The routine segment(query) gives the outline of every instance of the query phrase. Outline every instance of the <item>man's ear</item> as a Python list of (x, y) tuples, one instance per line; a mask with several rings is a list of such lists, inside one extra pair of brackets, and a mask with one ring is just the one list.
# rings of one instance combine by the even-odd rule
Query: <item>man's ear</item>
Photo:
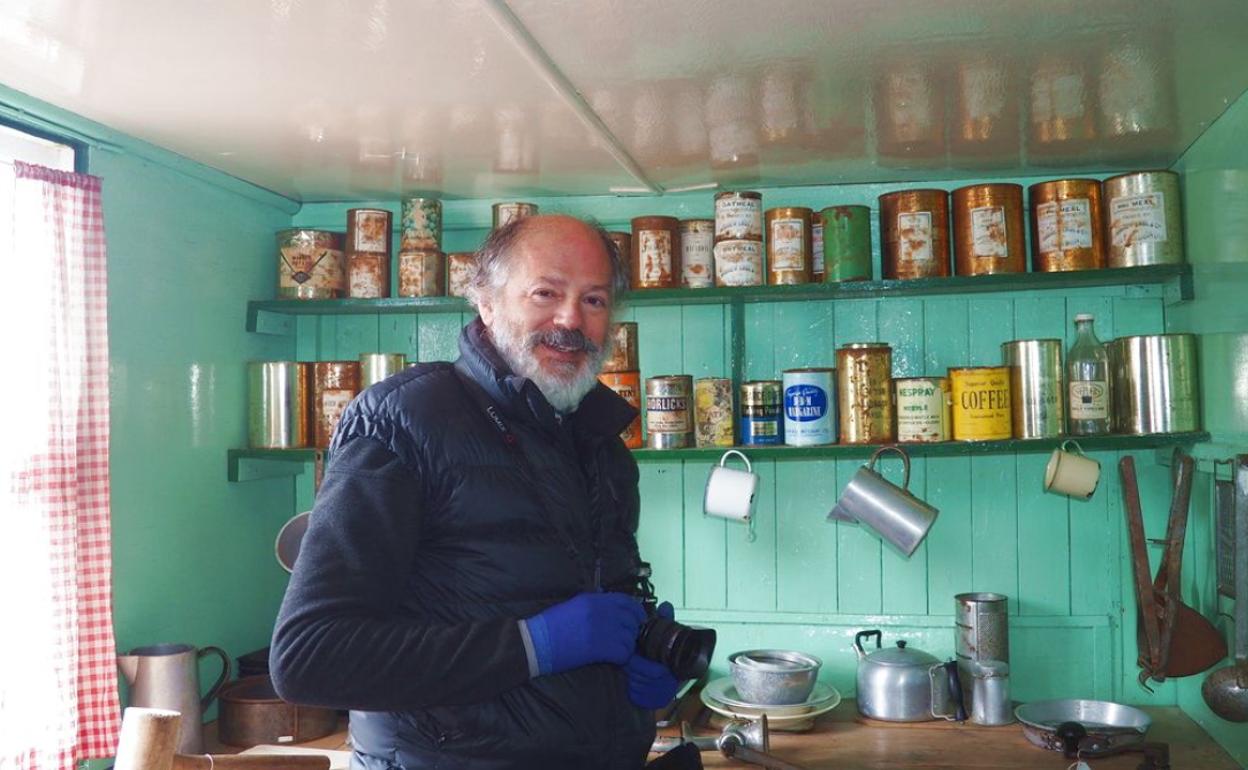
[(477, 307), (478, 313), (486, 327), (491, 327), (495, 316), (495, 310), (492, 304), (489, 300), (483, 298), (478, 300)]

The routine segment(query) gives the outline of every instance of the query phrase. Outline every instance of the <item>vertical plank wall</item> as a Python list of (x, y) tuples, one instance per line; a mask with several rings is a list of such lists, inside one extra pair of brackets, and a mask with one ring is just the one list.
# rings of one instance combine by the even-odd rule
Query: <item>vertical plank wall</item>
[[(1009, 595), (1014, 697), (1109, 697), (1135, 702), (1176, 703), (1172, 684), (1150, 696), (1134, 685), (1134, 618), (1124, 578), (1124, 535), (1114, 452), (1098, 452), (1104, 471), (1099, 489), (1089, 503), (1041, 494), (1045, 454), (915, 459), (910, 488), (942, 511), (928, 539), (910, 559), (901, 558), (859, 527), (824, 520), (859, 460), (767, 460), (754, 464), (762, 482), (756, 501), (756, 539), (749, 541), (742, 527), (703, 517), (700, 498), (710, 463), (671, 461), (641, 463), (642, 522), (639, 539), (660, 593), (677, 606), (679, 619), (716, 627), (720, 640), (712, 670), (723, 673), (728, 652), (758, 646), (792, 646), (823, 657), (826, 680), (851, 695), (857, 661), (850, 647), (855, 631), (880, 627), (888, 644), (902, 638), (940, 657), (953, 654), (953, 594), (965, 591), (997, 591)], [(1000, 364), (1000, 343), (1017, 338), (1056, 337), (1071, 343), (1073, 314), (1092, 312), (1101, 338), (1163, 331), (1168, 298), (1163, 287), (1123, 286), (1065, 291), (746, 305), (745, 377), (775, 379), (788, 367), (833, 365), (835, 347), (848, 342), (881, 340), (893, 345), (896, 376), (937, 375), (952, 366)], [(458, 330), (472, 314), (445, 313), (414, 316), (378, 315), (298, 318), (296, 347), (300, 360), (350, 359), (365, 351), (403, 352), (416, 361), (454, 358)], [(699, 376), (730, 376), (730, 325), (726, 306), (623, 307), (619, 318), (639, 322), (641, 376), (681, 373)], [(644, 214), (710, 217), (711, 192), (648, 198), (591, 197), (534, 199), (544, 211), (595, 217), (610, 229), (629, 229), (629, 218)], [(764, 206), (874, 204), (879, 194), (905, 185), (764, 189)], [(474, 250), (489, 230), (489, 201), (445, 201), (444, 250)], [(1147, 452), (1140, 455), (1149, 534), (1164, 530), (1168, 472)], [(372, 204), (398, 212), (398, 201), (304, 205), (293, 225), (342, 230), (347, 208)], [(900, 481), (899, 462), (884, 460), (884, 473)], [(937, 185), (950, 189), (980, 179)]]

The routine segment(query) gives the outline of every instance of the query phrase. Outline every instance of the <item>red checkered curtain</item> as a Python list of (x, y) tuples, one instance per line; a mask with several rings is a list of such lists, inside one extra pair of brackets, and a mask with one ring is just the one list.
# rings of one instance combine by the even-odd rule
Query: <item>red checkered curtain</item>
[(118, 741), (119, 713), (111, 600), (109, 493), (109, 417), (106, 254), (99, 178), (19, 163), (0, 163), (0, 266), (5, 288), (0, 304), (0, 475), (0, 715), (0, 768), (71, 770), (80, 758), (113, 756)]

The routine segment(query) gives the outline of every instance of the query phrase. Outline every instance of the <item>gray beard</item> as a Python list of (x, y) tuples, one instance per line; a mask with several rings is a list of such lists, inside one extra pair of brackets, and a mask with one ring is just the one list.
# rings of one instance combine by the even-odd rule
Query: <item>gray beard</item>
[(533, 382), (553, 408), (560, 414), (567, 414), (576, 410), (582, 400), (598, 383), (598, 375), (604, 363), (611, 353), (611, 340), (596, 352), (589, 352), (583, 364), (558, 364), (553, 372), (543, 369), (539, 360), (533, 352), (541, 335), (537, 333), (525, 335), (504, 317), (499, 317), (496, 324), (489, 328), (489, 335), (497, 351), (515, 374)]

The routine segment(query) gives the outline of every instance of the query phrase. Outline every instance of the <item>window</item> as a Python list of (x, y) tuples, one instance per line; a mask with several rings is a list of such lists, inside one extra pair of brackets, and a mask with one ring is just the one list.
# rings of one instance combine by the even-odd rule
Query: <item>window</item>
[(0, 161), (11, 163), (15, 160), (69, 172), (80, 170), (77, 166), (78, 147), (70, 144), (0, 123)]

